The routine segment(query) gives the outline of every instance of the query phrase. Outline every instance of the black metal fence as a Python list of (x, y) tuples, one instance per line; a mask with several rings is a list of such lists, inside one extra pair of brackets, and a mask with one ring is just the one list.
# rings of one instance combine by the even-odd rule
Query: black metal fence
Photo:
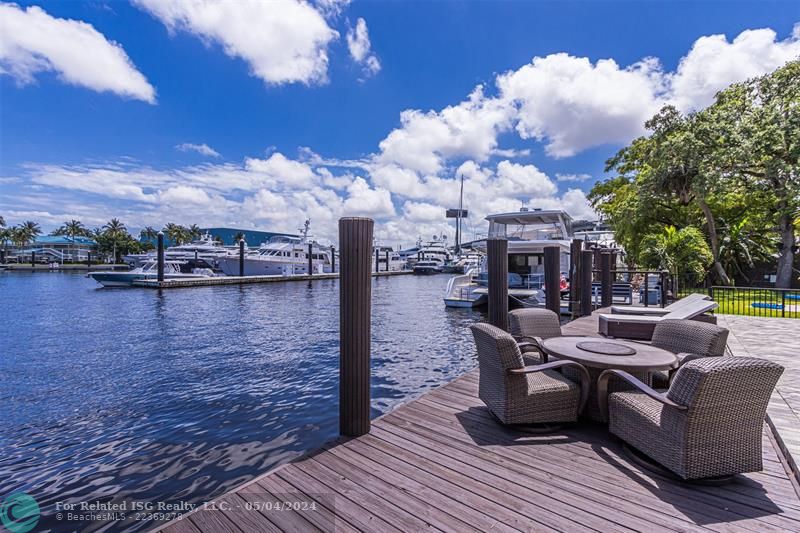
[(707, 292), (720, 306), (715, 312), (722, 314), (730, 314), (752, 316), (792, 318), (800, 318), (800, 289), (777, 289), (773, 288), (713, 286), (706, 289), (691, 290), (686, 292)]

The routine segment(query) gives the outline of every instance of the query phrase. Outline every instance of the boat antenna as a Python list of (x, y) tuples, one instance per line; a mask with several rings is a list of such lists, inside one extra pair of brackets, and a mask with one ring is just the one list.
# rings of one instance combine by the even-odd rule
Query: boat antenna
[(310, 219), (306, 219), (304, 225), (304, 227), (300, 230), (302, 233), (304, 243), (307, 239), (310, 225)]

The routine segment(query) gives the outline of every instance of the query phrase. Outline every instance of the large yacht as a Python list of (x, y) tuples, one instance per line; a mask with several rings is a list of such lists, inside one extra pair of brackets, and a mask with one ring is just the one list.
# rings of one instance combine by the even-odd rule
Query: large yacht
[(379, 272), (390, 271), (398, 271), (403, 270), (406, 264), (406, 260), (401, 256), (399, 252), (393, 250), (391, 246), (376, 245), (373, 246), (372, 267), (373, 271)]
[[(165, 259), (174, 261), (178, 261), (194, 259), (201, 259), (206, 261), (209, 265), (216, 266), (218, 258), (225, 256), (234, 251), (234, 247), (225, 247), (223, 243), (215, 240), (208, 232), (199, 238), (194, 240), (189, 243), (172, 246), (165, 249)], [(156, 259), (156, 251), (139, 254), (131, 254), (123, 256), (123, 260), (133, 268), (138, 268), (142, 266), (146, 263)]]
[[(508, 277), (509, 295), (516, 303), (535, 304), (543, 301), (544, 279), (544, 248), (548, 246), (558, 246), (560, 253), (560, 269), (563, 281), (558, 291), (566, 290), (566, 276), (569, 270), (570, 250), (572, 236), (572, 218), (566, 212), (558, 210), (523, 209), (518, 212), (489, 215), (485, 218), (489, 223), (489, 238), (496, 237), (506, 238), (508, 242)], [(485, 260), (479, 269), (475, 269), (468, 275), (458, 276), (449, 282), (445, 298), (446, 305), (453, 307), (470, 307), (484, 302), (487, 293), (488, 273)]]
[[(300, 275), (312, 273), (330, 273), (332, 265), (330, 248), (321, 246), (317, 243), (309, 239), (308, 233), (310, 221), (307, 220), (300, 237), (282, 236), (275, 236), (255, 252), (251, 252), (245, 255), (244, 262), (244, 276), (265, 275)], [(218, 265), (224, 274), (231, 276), (238, 276), (240, 271), (240, 259), (237, 253), (217, 258)], [(309, 250), (311, 254), (311, 272), (309, 272)]]
[[(416, 257), (409, 258), (409, 263), (415, 273), (432, 273), (441, 272), (443, 267), (453, 258), (447, 246), (447, 238), (444, 234), (438, 236), (434, 235), (432, 240), (418, 246)], [(424, 263), (418, 269), (417, 266), (420, 263)]]

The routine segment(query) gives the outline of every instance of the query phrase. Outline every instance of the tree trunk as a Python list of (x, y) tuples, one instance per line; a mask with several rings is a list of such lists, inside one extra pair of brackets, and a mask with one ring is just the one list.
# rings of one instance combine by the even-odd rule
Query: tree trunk
[(730, 279), (724, 269), (719, 260), (719, 238), (717, 232), (715, 220), (713, 213), (703, 197), (699, 196), (697, 198), (699, 206), (703, 212), (705, 217), (708, 229), (711, 249), (714, 261), (712, 271), (720, 284), (725, 285), (731, 285)]
[(782, 247), (779, 253), (777, 268), (776, 283), (776, 288), (791, 288), (794, 254), (792, 249), (795, 244), (795, 237), (792, 217), (784, 212), (779, 217), (779, 230)]

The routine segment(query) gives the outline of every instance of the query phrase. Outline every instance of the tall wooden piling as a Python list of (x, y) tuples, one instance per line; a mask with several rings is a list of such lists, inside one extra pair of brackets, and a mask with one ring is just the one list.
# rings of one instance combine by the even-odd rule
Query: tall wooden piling
[(379, 252), (380, 254), (379, 248), (376, 248), (374, 252), (375, 254), (375, 272), (379, 272), (380, 271), (379, 266)]
[(87, 267), (90, 268), (91, 266), (91, 252), (88, 252), (87, 250)]
[(307, 251), (308, 269), (307, 273), (310, 275), (314, 273), (313, 270), (313, 257), (312, 253), (313, 249), (313, 246), (310, 242), (307, 246)]
[(583, 249), (583, 240), (579, 239), (573, 239), (570, 249), (570, 268), (569, 272), (570, 292), (569, 296), (570, 302), (570, 309), (573, 317), (579, 317), (581, 309), (580, 305), (581, 299), (580, 267), (581, 253)]
[(390, 262), (390, 254), (389, 250), (386, 250), (385, 253), (385, 270), (386, 272), (390, 271), (389, 260)]
[(508, 253), (508, 241), (503, 238), (487, 238), (488, 281), (488, 313), (489, 323), (504, 330), (508, 330)]
[(165, 254), (164, 249), (164, 236), (163, 232), (158, 232), (157, 237), (157, 278), (158, 282), (164, 282), (164, 258)]
[(245, 247), (245, 243), (244, 239), (240, 239), (239, 244), (239, 276), (242, 277), (244, 276), (244, 261), (245, 253), (244, 249)]
[(544, 246), (544, 259), (546, 308), (560, 315), (560, 303), (561, 299), (560, 292), (560, 248), (557, 246)]
[(335, 273), (336, 271), (336, 262), (335, 247), (331, 246), (330, 250), (331, 258), (331, 273)]
[(611, 271), (612, 257), (613, 257), (611, 252), (605, 251), (601, 253), (600, 269), (601, 289), (601, 303), (602, 307), (608, 307), (612, 305), (613, 301), (613, 280)]
[(370, 350), (371, 328), (371, 256), (374, 222), (367, 218), (341, 218), (339, 222), (340, 270), (340, 435), (355, 437), (367, 434), (370, 428)]
[(592, 281), (593, 259), (593, 252), (590, 250), (583, 250), (581, 253), (580, 268), (580, 300), (581, 316), (587, 316), (592, 314)]
[(31, 253), (31, 266), (34, 267), (35, 267), (35, 263), (36, 253), (37, 252), (33, 251)]

